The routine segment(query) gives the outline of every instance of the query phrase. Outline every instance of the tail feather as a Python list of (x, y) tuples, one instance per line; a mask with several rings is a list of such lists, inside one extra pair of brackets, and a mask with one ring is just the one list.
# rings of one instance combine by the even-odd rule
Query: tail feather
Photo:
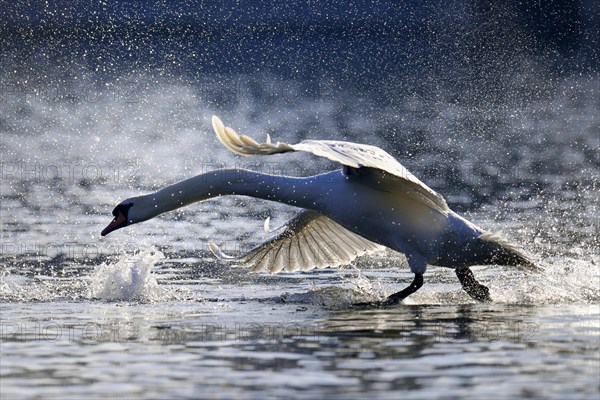
[(478, 237), (489, 249), (490, 257), (488, 261), (493, 264), (519, 267), (532, 272), (540, 272), (544, 269), (535, 264), (530, 255), (529, 255), (522, 249), (520, 247), (497, 234), (489, 232), (485, 232)]

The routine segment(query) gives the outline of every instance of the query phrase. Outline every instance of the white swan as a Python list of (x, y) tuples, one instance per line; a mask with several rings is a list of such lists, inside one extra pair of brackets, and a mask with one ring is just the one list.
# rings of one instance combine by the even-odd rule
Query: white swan
[(117, 229), (153, 218), (161, 214), (192, 203), (223, 195), (244, 195), (289, 204), (303, 209), (287, 225), (282, 233), (238, 258), (225, 256), (214, 243), (210, 243), (211, 251), (221, 259), (232, 260), (255, 271), (268, 271), (272, 273), (338, 266), (349, 263), (358, 256), (388, 247), (404, 253), (415, 278), (409, 287), (388, 297), (386, 304), (396, 304), (421, 287), (427, 264), (454, 268), (465, 292), (479, 301), (491, 301), (488, 288), (476, 281), (469, 267), (473, 265), (494, 264), (537, 268), (530, 259), (514, 245), (496, 235), (487, 232), (450, 210), (444, 198), (418, 179), (388, 153), (374, 146), (338, 141), (306, 140), (296, 144), (272, 143), (268, 136), (266, 143), (260, 143), (225, 126), (215, 115), (212, 120), (214, 129), (222, 144), (235, 153), (246, 155), (256, 154), (263, 155), (299, 151), (307, 152), (341, 163), (342, 169), (302, 178), (269, 175), (241, 169), (222, 170), (205, 173), (164, 188), (155, 193), (123, 200), (113, 211), (114, 220), (101, 232), (102, 237)]

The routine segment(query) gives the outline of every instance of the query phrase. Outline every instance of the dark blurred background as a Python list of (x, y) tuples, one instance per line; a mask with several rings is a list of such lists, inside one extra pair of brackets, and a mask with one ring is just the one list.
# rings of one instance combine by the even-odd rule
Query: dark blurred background
[(46, 2), (22, 0), (13, 2), (4, 1), (0, 7), (0, 63), (4, 84), (16, 85), (87, 74), (94, 79), (112, 80), (126, 73), (139, 72), (156, 77), (198, 82), (219, 75), (263, 75), (275, 80), (297, 80), (305, 83), (307, 92), (351, 87), (364, 92), (379, 92), (382, 100), (417, 93), (439, 94), (463, 102), (502, 101), (512, 96), (528, 99), (543, 95), (547, 84), (566, 74), (598, 74), (600, 2), (593, 0), (552, 1), (543, 0), (475, 1), (471, 0), (383, 1), (370, 2), (313, 0), (301, 2), (215, 1), (54, 1)]

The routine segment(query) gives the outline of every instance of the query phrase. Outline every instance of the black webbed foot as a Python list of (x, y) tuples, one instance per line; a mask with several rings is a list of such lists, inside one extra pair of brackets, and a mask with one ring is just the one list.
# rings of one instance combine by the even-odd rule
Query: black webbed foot
[(474, 299), (481, 302), (490, 302), (492, 301), (491, 297), (489, 293), (489, 289), (484, 285), (479, 283), (475, 278), (472, 272), (469, 268), (461, 268), (455, 270), (457, 276), (462, 285), (463, 289), (468, 294)]
[(409, 286), (402, 290), (389, 296), (385, 301), (372, 302), (360, 303), (355, 303), (354, 306), (363, 307), (381, 307), (395, 305), (399, 304), (402, 300), (418, 290), (423, 284), (423, 274), (415, 274), (415, 277), (413, 281)]

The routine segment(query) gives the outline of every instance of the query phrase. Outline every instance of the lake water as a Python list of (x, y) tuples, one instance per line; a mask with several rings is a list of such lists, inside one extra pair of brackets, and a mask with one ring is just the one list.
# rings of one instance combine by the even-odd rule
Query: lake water
[[(599, 251), (600, 107), (598, 78), (568, 78), (554, 84), (548, 93), (527, 103), (471, 106), (415, 95), (390, 104), (377, 98), (332, 90), (315, 96), (306, 92), (302, 82), (261, 80), (247, 83), (242, 75), (231, 92), (220, 92), (219, 76), (202, 85), (132, 76), (125, 82), (101, 85), (71, 79), (69, 85), (21, 86), (5, 91), (0, 105), (1, 155), (0, 366), (2, 399), (29, 398), (217, 398), (495, 398), (592, 399), (600, 394), (600, 256)], [(253, 275), (216, 261), (207, 250), (208, 239), (221, 244), (225, 252), (237, 253), (269, 237), (261, 228), (267, 216), (276, 227), (295, 213), (291, 207), (240, 197), (210, 200), (100, 238), (99, 232), (110, 222), (112, 207), (121, 200), (212, 169), (237, 166), (278, 174), (307, 175), (337, 166), (305, 155), (244, 158), (229, 154), (215, 138), (209, 120), (214, 113), (239, 132), (262, 138), (268, 131), (274, 140), (337, 139), (370, 143), (384, 147), (420, 178), (445, 196), (453, 208), (484, 228), (497, 231), (526, 248), (546, 270), (538, 275), (498, 266), (474, 267), (477, 278), (490, 287), (493, 304), (477, 304), (463, 293), (452, 270), (429, 267), (423, 288), (397, 307), (365, 309), (352, 306), (353, 302), (379, 299), (407, 285), (412, 278), (401, 256), (391, 252), (358, 259), (354, 267), (291, 274)], [(270, 90), (255, 94), (255, 84)]]

